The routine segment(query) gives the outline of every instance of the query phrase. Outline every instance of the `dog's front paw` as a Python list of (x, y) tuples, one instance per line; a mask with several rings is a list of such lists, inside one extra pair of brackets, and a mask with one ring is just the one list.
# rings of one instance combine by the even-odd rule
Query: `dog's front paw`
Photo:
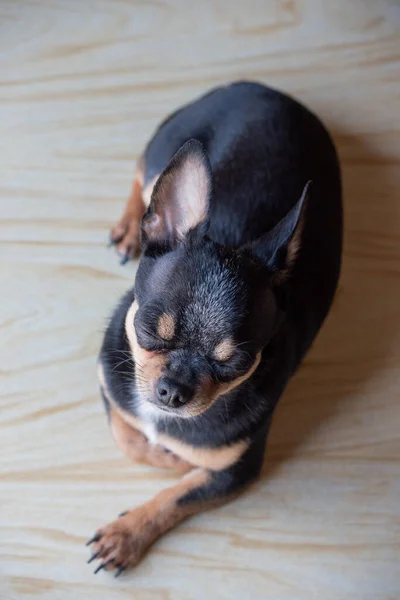
[(140, 221), (137, 220), (128, 215), (124, 215), (120, 221), (111, 229), (110, 240), (111, 244), (116, 246), (117, 251), (120, 257), (120, 263), (125, 264), (129, 259), (133, 258), (140, 253)]
[(127, 568), (134, 566), (139, 562), (151, 544), (154, 540), (152, 523), (148, 521), (146, 511), (139, 507), (139, 508), (126, 512), (117, 520), (97, 531), (95, 535), (86, 545), (93, 544), (93, 553), (88, 563), (97, 560), (101, 561), (94, 572), (95, 574), (102, 569), (116, 571), (115, 575), (116, 577)]

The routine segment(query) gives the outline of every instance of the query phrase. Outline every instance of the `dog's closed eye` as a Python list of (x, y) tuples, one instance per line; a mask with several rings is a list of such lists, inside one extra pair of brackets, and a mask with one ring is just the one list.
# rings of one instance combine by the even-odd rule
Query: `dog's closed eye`
[(162, 339), (156, 332), (151, 331), (142, 325), (139, 326), (135, 325), (135, 328), (137, 340), (140, 347), (150, 352), (161, 352), (170, 349), (170, 345), (167, 340)]

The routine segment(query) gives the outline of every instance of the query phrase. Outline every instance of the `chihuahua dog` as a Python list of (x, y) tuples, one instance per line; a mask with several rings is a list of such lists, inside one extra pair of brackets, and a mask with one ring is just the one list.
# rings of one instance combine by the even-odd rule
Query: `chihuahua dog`
[(141, 248), (142, 253), (133, 288), (120, 301), (107, 328), (98, 363), (99, 378), (113, 436), (119, 448), (133, 460), (176, 470), (183, 478), (141, 506), (129, 510), (112, 523), (100, 529), (88, 543), (94, 545), (91, 560), (101, 560), (97, 569), (115, 570), (117, 575), (128, 567), (136, 565), (155, 540), (188, 516), (226, 502), (247, 487), (261, 472), (270, 419), (288, 381), (306, 353), (329, 311), (339, 277), (342, 245), (342, 211), (340, 170), (335, 148), (324, 126), (311, 112), (290, 97), (257, 83), (240, 82), (216, 89), (172, 114), (161, 124), (142, 155), (124, 215), (110, 235), (124, 263)]

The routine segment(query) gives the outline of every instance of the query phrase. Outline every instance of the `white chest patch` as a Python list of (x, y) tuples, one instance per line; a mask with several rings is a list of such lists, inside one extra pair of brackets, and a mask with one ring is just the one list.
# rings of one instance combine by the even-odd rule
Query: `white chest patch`
[(154, 424), (150, 422), (145, 422), (147, 423), (143, 423), (143, 432), (144, 434), (147, 438), (150, 444), (156, 445), (158, 440), (158, 434)]
[(159, 415), (159, 410), (155, 407), (148, 403), (142, 403), (137, 408), (137, 416), (141, 419), (142, 423), (140, 428), (151, 444), (158, 444), (158, 435), (157, 430), (155, 424)]

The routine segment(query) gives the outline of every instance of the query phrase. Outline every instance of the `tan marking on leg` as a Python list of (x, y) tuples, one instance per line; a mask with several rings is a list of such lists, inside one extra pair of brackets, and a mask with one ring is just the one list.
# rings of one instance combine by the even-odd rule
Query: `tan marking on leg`
[(110, 424), (112, 433), (115, 441), (120, 450), (133, 461), (141, 463), (145, 463), (160, 468), (171, 469), (180, 474), (186, 473), (194, 468), (195, 466), (183, 460), (175, 454), (158, 444), (154, 445), (150, 443), (144, 434), (127, 423), (114, 407), (110, 408)]
[(160, 316), (158, 320), (157, 333), (162, 339), (166, 340), (170, 340), (174, 337), (175, 329), (175, 319), (173, 315), (169, 313), (165, 313)]
[(210, 474), (202, 469), (195, 469), (186, 475), (175, 485), (162, 491), (154, 498), (145, 504), (126, 513), (122, 517), (101, 529), (95, 534), (100, 537), (93, 546), (93, 550), (102, 561), (107, 564), (105, 568), (110, 570), (115, 568), (133, 566), (137, 564), (149, 548), (159, 537), (189, 516), (217, 505), (225, 503), (229, 498), (223, 498), (207, 503), (197, 502), (178, 504), (179, 500), (192, 490), (207, 485), (210, 479)]
[(122, 217), (113, 228), (111, 232), (111, 240), (116, 243), (117, 250), (120, 255), (132, 258), (140, 252), (140, 223), (145, 211), (145, 206), (142, 195), (144, 171), (143, 159), (140, 158), (129, 198)]
[(216, 448), (198, 447), (194, 447), (179, 440), (170, 437), (164, 434), (160, 434), (158, 438), (161, 444), (186, 461), (194, 465), (213, 471), (219, 471), (227, 468), (238, 461), (248, 447), (250, 442), (246, 439), (233, 444), (221, 446)]

